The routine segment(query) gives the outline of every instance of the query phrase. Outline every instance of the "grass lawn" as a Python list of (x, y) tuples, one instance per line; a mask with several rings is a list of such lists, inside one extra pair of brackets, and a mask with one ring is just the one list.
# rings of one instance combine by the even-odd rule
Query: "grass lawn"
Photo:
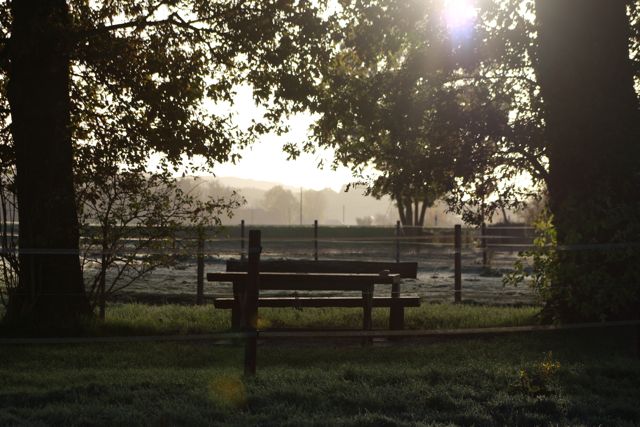
[[(88, 326), (90, 335), (123, 335), (204, 333), (229, 330), (230, 326), (230, 310), (217, 310), (210, 306), (192, 306), (172, 305), (154, 306), (138, 304), (116, 304), (108, 307), (105, 323), (97, 322)], [(405, 314), (405, 328), (410, 329), (438, 329), (529, 325), (537, 323), (536, 316), (541, 308), (528, 306), (523, 307), (487, 306), (459, 304), (424, 304), (419, 307), (407, 308)], [(260, 308), (259, 315), (261, 328), (277, 328), (358, 329), (362, 327), (362, 309), (326, 308), (310, 308), (299, 310), (288, 308)], [(377, 308), (373, 310), (373, 328), (388, 329), (389, 309)]]
[[(161, 343), (11, 346), (0, 346), (0, 425), (413, 425), (599, 425), (632, 426), (640, 424), (640, 364), (634, 352), (634, 327), (611, 330), (549, 332), (481, 339), (403, 343), (392, 346), (375, 345), (370, 347), (320, 342), (309, 344), (267, 344), (259, 346), (258, 375), (254, 378), (242, 377), (243, 348), (207, 344)], [(107, 324), (95, 331), (167, 333), (178, 331), (200, 331), (213, 310), (200, 308), (120, 306), (112, 308)], [(517, 324), (527, 316), (490, 307), (431, 306), (429, 325), (440, 327), (487, 326), (479, 323), (485, 309), (495, 314), (492, 324)], [(268, 318), (286, 325), (290, 316), (274, 311)], [(411, 327), (426, 327), (416, 317)], [(194, 317), (182, 324), (184, 315), (190, 312)], [(222, 320), (214, 327), (223, 329), (228, 325)], [(467, 321), (457, 318), (467, 312)]]

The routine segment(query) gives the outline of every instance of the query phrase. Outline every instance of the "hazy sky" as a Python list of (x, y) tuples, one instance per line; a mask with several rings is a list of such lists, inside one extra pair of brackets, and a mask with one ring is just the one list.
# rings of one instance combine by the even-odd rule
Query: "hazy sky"
[[(329, 166), (333, 157), (329, 151), (323, 151), (316, 154), (304, 154), (297, 159), (288, 161), (287, 156), (282, 149), (283, 145), (288, 142), (305, 141), (308, 127), (312, 120), (309, 115), (301, 115), (290, 119), (291, 132), (287, 135), (280, 136), (268, 134), (262, 137), (260, 141), (241, 151), (242, 159), (234, 165), (230, 163), (221, 164), (213, 170), (218, 177), (229, 176), (251, 179), (276, 182), (291, 186), (301, 187), (318, 190), (328, 188), (339, 191), (341, 187), (351, 181), (351, 173), (348, 169), (343, 167), (334, 172)], [(324, 158), (326, 166), (320, 170), (317, 165)]]
[[(230, 176), (256, 180), (277, 182), (290, 186), (320, 190), (326, 188), (331, 188), (337, 191), (352, 180), (350, 170), (343, 167), (334, 172), (329, 166), (333, 158), (332, 153), (326, 150), (322, 150), (314, 154), (303, 154), (297, 160), (287, 161), (287, 154), (283, 152), (282, 147), (289, 142), (299, 143), (306, 141), (309, 127), (314, 119), (308, 114), (300, 114), (293, 117), (289, 120), (290, 133), (280, 136), (273, 134), (264, 135), (258, 142), (242, 150), (234, 152), (241, 154), (242, 159), (235, 164), (227, 163), (217, 165), (213, 171), (215, 175), (221, 177)], [(210, 105), (212, 109), (222, 113), (232, 111), (235, 115), (235, 123), (241, 128), (247, 128), (253, 119), (261, 117), (264, 111), (255, 105), (250, 87), (244, 86), (236, 88), (235, 106)], [(326, 166), (322, 169), (318, 168), (318, 163), (324, 159)]]

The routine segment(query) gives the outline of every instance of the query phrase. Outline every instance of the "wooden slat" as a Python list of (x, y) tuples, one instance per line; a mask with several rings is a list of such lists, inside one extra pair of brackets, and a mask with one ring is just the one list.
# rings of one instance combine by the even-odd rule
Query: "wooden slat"
[[(417, 262), (402, 262), (398, 263), (392, 262), (347, 261), (333, 260), (322, 260), (318, 261), (310, 260), (260, 260), (260, 272), (298, 272), (321, 273), (364, 273), (377, 274), (381, 271), (386, 270), (393, 274), (398, 274), (403, 278), (417, 278)], [(247, 262), (242, 260), (231, 259), (226, 262), (226, 270), (229, 272), (243, 272), (247, 271)]]
[[(400, 276), (396, 274), (383, 275), (373, 274), (319, 273), (260, 273), (260, 290), (327, 290), (362, 291), (367, 289), (371, 284), (391, 284), (400, 282)], [(214, 282), (232, 282), (238, 284), (246, 283), (247, 277), (247, 273), (239, 272), (223, 272), (219, 273), (207, 273), (207, 280)]]
[[(355, 307), (359, 308), (363, 307), (363, 299), (359, 297), (261, 297), (258, 302), (259, 307), (293, 307), (310, 308), (333, 307)], [(420, 297), (416, 297), (407, 296), (398, 298), (382, 297), (374, 297), (372, 301), (374, 307), (389, 307), (397, 305), (407, 307), (416, 307), (420, 306)], [(214, 301), (214, 307), (222, 309), (229, 309), (233, 308), (234, 302), (234, 298), (216, 298)]]

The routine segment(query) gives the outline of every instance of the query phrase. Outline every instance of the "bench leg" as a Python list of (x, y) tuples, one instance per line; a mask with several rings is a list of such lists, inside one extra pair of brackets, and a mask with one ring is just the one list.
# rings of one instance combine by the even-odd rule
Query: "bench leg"
[[(389, 317), (389, 329), (394, 330), (400, 330), (404, 329), (404, 306), (397, 304), (393, 304), (390, 306)], [(392, 290), (391, 294), (392, 300), (399, 299), (400, 295), (400, 285), (395, 282), (392, 286)]]
[(400, 305), (392, 305), (390, 308), (390, 319), (389, 326), (390, 330), (404, 330), (404, 306)]
[(233, 285), (234, 305), (233, 303), (231, 318), (232, 330), (239, 331), (241, 327), (241, 319), (242, 315), (241, 311), (242, 297), (239, 287), (235, 282)]
[[(363, 330), (367, 331), (372, 329), (372, 319), (373, 297), (373, 285), (366, 288), (368, 289), (362, 291), (363, 307)], [(366, 338), (366, 337), (362, 339), (362, 345), (365, 346), (371, 345), (373, 341), (372, 338)]]
[(373, 286), (371, 286), (367, 290), (362, 291), (363, 305), (363, 330), (372, 330), (372, 319), (373, 297)]
[(232, 308), (231, 317), (231, 324), (232, 330), (237, 331), (241, 330), (240, 329), (240, 311), (237, 305), (235, 303)]

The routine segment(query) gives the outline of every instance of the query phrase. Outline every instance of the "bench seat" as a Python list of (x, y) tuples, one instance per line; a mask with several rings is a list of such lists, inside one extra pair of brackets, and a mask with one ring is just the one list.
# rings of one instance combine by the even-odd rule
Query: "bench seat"
[[(340, 260), (318, 260), (320, 261), (308, 260), (285, 259), (283, 260), (260, 260), (259, 267), (259, 271), (264, 272), (292, 272), (315, 273), (365, 273), (378, 274), (380, 271), (387, 270), (392, 274), (398, 274), (403, 278), (410, 278), (417, 279), (418, 262), (402, 262), (398, 263), (392, 262), (352, 261)], [(226, 271), (231, 272), (244, 272), (248, 271), (248, 260), (229, 259), (226, 263)]]
[[(311, 308), (334, 307), (353, 307), (357, 308), (363, 306), (363, 301), (362, 297), (260, 297), (258, 300), (259, 307), (290, 307)], [(393, 306), (416, 307), (420, 307), (420, 298), (417, 296), (402, 296), (397, 298), (387, 297), (373, 297), (372, 302), (374, 307), (389, 307)], [(232, 309), (235, 303), (233, 298), (216, 298), (214, 301), (214, 307), (222, 309)]]

